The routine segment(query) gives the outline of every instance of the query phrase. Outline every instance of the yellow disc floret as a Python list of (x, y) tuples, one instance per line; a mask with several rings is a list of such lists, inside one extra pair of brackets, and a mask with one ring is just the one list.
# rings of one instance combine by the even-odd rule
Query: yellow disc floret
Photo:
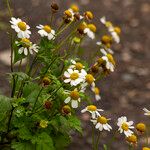
[(150, 150), (150, 148), (147, 147), (143, 147), (142, 150)]
[(70, 92), (70, 97), (74, 100), (78, 100), (79, 98), (79, 92), (76, 90)]
[(132, 144), (136, 144), (137, 142), (137, 136), (133, 134), (125, 139), (127, 140), (127, 141)]
[(98, 122), (102, 124), (106, 124), (108, 121), (106, 117), (102, 116), (101, 116), (97, 118), (97, 122)]
[(19, 21), (18, 26), (20, 29), (20, 30), (25, 31), (27, 28), (27, 26), (25, 22), (20, 22)]
[(119, 36), (121, 34), (121, 30), (120, 27), (115, 27), (114, 30)]
[(79, 8), (76, 4), (72, 4), (74, 5), (71, 5), (71, 9), (75, 12), (79, 12)]
[(75, 80), (79, 78), (79, 74), (77, 73), (72, 73), (70, 76), (71, 80)]
[(100, 92), (99, 88), (95, 87), (94, 89), (94, 93), (97, 95), (101, 94), (100, 93)]
[(80, 70), (83, 69), (83, 65), (80, 63), (78, 61), (75, 65), (76, 69)]
[(39, 125), (40, 125), (41, 128), (46, 128), (48, 125), (48, 121), (42, 120), (41, 120)]
[(88, 19), (90, 20), (93, 19), (93, 17), (94, 17), (92, 12), (90, 11), (86, 11), (84, 14), (87, 20)]
[(107, 54), (107, 57), (110, 62), (114, 65), (115, 65), (115, 61), (112, 55), (111, 54)]
[(110, 45), (112, 42), (112, 37), (108, 35), (103, 35), (101, 39), (101, 42), (106, 45), (107, 44), (109, 43)]
[(25, 47), (30, 47), (31, 45), (31, 41), (30, 40), (26, 38), (22, 38), (21, 41), (21, 42), (24, 48)]
[(142, 132), (142, 133), (146, 131), (146, 125), (143, 123), (139, 123), (136, 125), (136, 129), (140, 132)]
[(87, 83), (92, 84), (94, 81), (94, 79), (93, 75), (89, 74), (88, 75), (87, 73), (86, 78)]
[(49, 25), (45, 25), (43, 28), (43, 30), (44, 30), (48, 33), (52, 32), (51, 31), (51, 27)]
[(88, 27), (91, 31), (96, 32), (96, 26), (93, 24), (88, 24)]
[(68, 10), (67, 10), (63, 13), (69, 18), (71, 18), (72, 17), (72, 13)]
[(62, 113), (66, 115), (70, 114), (71, 112), (71, 107), (68, 105), (66, 105), (62, 107)]
[(121, 127), (124, 131), (128, 131), (129, 127), (128, 125), (129, 124), (123, 123)]
[(109, 21), (108, 21), (105, 23), (106, 27), (110, 27), (113, 26), (111, 22)]
[(92, 111), (96, 111), (97, 109), (98, 108), (94, 105), (89, 105), (88, 107), (87, 105), (87, 110)]

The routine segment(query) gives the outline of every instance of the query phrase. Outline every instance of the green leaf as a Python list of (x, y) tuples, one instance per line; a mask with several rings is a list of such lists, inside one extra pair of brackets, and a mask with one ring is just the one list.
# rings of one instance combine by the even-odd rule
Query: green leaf
[(0, 95), (0, 121), (2, 121), (5, 117), (6, 119), (6, 113), (10, 111), (12, 107), (11, 108), (10, 98)]
[(18, 76), (20, 78), (25, 80), (29, 79), (29, 77), (26, 73), (20, 72), (14, 72), (9, 74), (13, 76)]
[(104, 144), (103, 145), (104, 150), (108, 150), (107, 146), (108, 145)]
[(36, 150), (55, 150), (54, 146), (53, 145), (53, 140), (52, 139), (47, 133), (43, 132), (44, 133), (39, 134), (34, 137), (33, 136), (32, 143), (35, 144), (36, 144)]
[(54, 143), (56, 150), (63, 150), (64, 149), (70, 144), (71, 140), (70, 136), (68, 135), (64, 135), (60, 133), (59, 135), (58, 133), (56, 137), (54, 137), (54, 141), (55, 145)]
[(70, 116), (68, 120), (70, 124), (70, 128), (71, 127), (75, 129), (80, 133), (82, 134), (81, 122), (80, 121), (76, 116)]
[(23, 143), (19, 142), (16, 142), (12, 143), (12, 144), (11, 148), (17, 150), (34, 150), (35, 148), (35, 147), (32, 143), (28, 142), (21, 142)]
[(19, 134), (19, 137), (24, 140), (28, 140), (32, 139), (32, 137), (31, 133), (28, 128), (24, 126), (25, 127), (23, 127), (18, 130)]

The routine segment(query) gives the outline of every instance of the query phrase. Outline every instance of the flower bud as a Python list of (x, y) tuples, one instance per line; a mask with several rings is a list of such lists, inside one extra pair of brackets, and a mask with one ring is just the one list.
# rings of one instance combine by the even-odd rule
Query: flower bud
[(112, 42), (112, 37), (108, 35), (103, 35), (101, 39), (101, 42), (105, 45), (113, 43)]
[(59, 7), (57, 3), (53, 3), (51, 4), (51, 8), (54, 14), (55, 13), (59, 10)]
[(74, 37), (73, 40), (74, 43), (79, 44), (81, 40), (80, 38), (76, 37)]
[(43, 85), (46, 86), (50, 85), (51, 81), (48, 77), (44, 77), (42, 80)]
[(48, 110), (52, 108), (52, 102), (48, 100), (46, 102), (45, 100), (44, 107), (44, 108)]
[(68, 115), (71, 114), (71, 109), (69, 105), (66, 105), (62, 107), (62, 112), (64, 115)]
[(92, 12), (90, 11), (86, 11), (84, 14), (85, 18), (88, 20), (94, 19), (92, 18), (94, 17)]
[(119, 35), (121, 34), (121, 30), (120, 27), (114, 27), (114, 31)]
[(94, 32), (96, 32), (97, 29), (95, 25), (93, 24), (89, 24), (87, 25), (90, 30)]
[(126, 140), (129, 144), (136, 145), (137, 143), (137, 136), (133, 134), (132, 135), (126, 138)]
[(79, 7), (75, 4), (73, 4), (73, 6), (72, 4), (70, 8), (75, 12), (79, 12)]
[(84, 22), (79, 25), (78, 29), (77, 29), (80, 34), (84, 34), (84, 30), (87, 26), (88, 25)]
[(136, 126), (137, 131), (141, 132), (139, 133), (144, 133), (146, 130), (146, 125), (143, 123), (138, 123)]
[(91, 67), (91, 71), (94, 75), (95, 74), (99, 72), (99, 66), (96, 64)]

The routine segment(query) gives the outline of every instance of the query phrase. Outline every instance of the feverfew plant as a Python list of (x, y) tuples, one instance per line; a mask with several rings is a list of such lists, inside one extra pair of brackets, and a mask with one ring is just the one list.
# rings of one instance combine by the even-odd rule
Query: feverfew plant
[[(102, 148), (106, 150), (111, 149), (111, 142), (107, 139), (105, 143), (101, 143), (100, 138), (100, 134), (105, 131), (110, 132), (114, 130), (111, 119), (103, 114), (106, 112), (100, 106), (96, 106), (92, 103), (94, 98), (96, 102), (101, 100), (101, 92), (97, 84), (98, 81), (115, 71), (116, 65), (115, 59), (113, 55), (112, 44), (120, 42), (120, 37), (121, 29), (103, 17), (100, 20), (108, 30), (108, 33), (102, 36), (100, 41), (97, 41), (97, 45), (95, 44), (98, 50), (97, 56), (93, 59), (93, 65), (89, 65), (85, 60), (80, 59), (78, 54), (80, 53), (82, 44), (85, 40), (86, 37), (92, 40), (96, 38), (96, 26), (91, 22), (94, 17), (92, 11), (87, 11), (80, 15), (78, 5), (73, 5), (62, 13), (62, 22), (59, 27), (53, 26), (53, 21), (54, 15), (59, 11), (59, 7), (55, 2), (51, 6), (51, 15), (50, 22), (44, 25), (38, 25), (31, 28), (36, 28), (39, 35), (39, 41), (36, 45), (30, 41), (30, 37), (32, 36), (29, 25), (21, 19), (13, 16), (10, 7), (9, 1), (6, 0), (9, 12), (11, 17), (10, 20), (11, 31), (9, 34), (11, 38), (11, 73), (9, 73), (9, 77), (12, 91), (10, 97), (0, 95), (0, 149), (5, 150), (13, 149), (18, 150), (63, 150), (70, 144), (72, 131), (76, 131), (82, 134), (82, 130), (81, 123), (76, 113), (76, 108), (78, 108), (84, 103), (88, 104), (80, 113), (89, 113), (91, 116), (92, 135), (92, 149), (95, 150), (101, 149), (98, 144), (104, 144)], [(115, 124), (119, 127), (112, 138), (115, 139), (116, 134), (124, 133), (129, 149), (134, 149), (137, 145), (137, 140), (140, 135), (145, 133), (146, 129), (146, 125), (143, 123), (138, 123), (134, 128), (133, 121), (127, 121), (127, 117), (123, 116), (118, 118)], [(144, 107), (145, 115), (150, 115), (150, 111), (145, 108)], [(143, 150), (148, 150), (149, 148), (144, 146), (148, 146), (148, 139), (146, 144), (143, 146)], [(24, 69), (22, 62), (24, 58), (27, 62)], [(93, 94), (89, 95), (89, 89)], [(95, 131), (99, 133), (97, 138)], [(63, 35), (63, 39), (58, 38)], [(17, 67), (14, 64), (19, 63)]]

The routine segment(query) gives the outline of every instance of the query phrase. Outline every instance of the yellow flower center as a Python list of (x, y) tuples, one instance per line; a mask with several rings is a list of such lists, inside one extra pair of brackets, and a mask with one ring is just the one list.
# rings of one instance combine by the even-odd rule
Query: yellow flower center
[(80, 24), (77, 30), (78, 30), (80, 34), (83, 34), (84, 32), (84, 30), (87, 26), (86, 22), (84, 22)]
[(139, 123), (136, 125), (136, 129), (141, 132), (145, 132), (146, 128), (146, 125), (143, 123)]
[(143, 147), (142, 150), (150, 150), (150, 148), (147, 147)]
[(114, 30), (119, 36), (121, 34), (121, 30), (120, 27), (115, 27)]
[(103, 44), (109, 44), (107, 43), (111, 44), (112, 42), (112, 37), (108, 35), (103, 35), (101, 40)]
[(94, 105), (89, 105), (88, 107), (87, 105), (87, 110), (92, 111), (96, 111), (97, 109), (98, 108)]
[(92, 84), (94, 81), (94, 79), (93, 75), (89, 74), (88, 75), (87, 73), (86, 78), (87, 83)]
[(67, 10), (63, 13), (69, 18), (71, 18), (72, 17), (72, 13), (68, 10)]
[(133, 134), (132, 135), (126, 138), (126, 139), (129, 143), (133, 143), (133, 144), (137, 143), (137, 136)]
[(92, 12), (91, 11), (87, 11), (86, 13), (85, 11), (85, 17), (86, 15), (87, 19), (91, 19), (90, 20), (94, 18), (92, 17), (94, 17)]
[(42, 81), (44, 85), (48, 85), (52, 82), (51, 81), (48, 77), (44, 77)]
[(74, 100), (78, 100), (79, 98), (79, 92), (75, 90), (70, 92), (70, 97)]
[(105, 23), (106, 27), (111, 27), (112, 25), (113, 24), (109, 21), (108, 21)]
[(108, 122), (107, 118), (106, 118), (102, 116), (101, 116), (97, 118), (97, 122), (101, 123), (102, 124), (106, 124)]
[(97, 61), (98, 65), (102, 65), (104, 61), (102, 58), (99, 58)]
[(96, 26), (93, 24), (88, 24), (88, 27), (91, 31), (96, 32)]
[(75, 80), (79, 78), (79, 74), (77, 73), (72, 73), (70, 76), (71, 80)]
[(74, 12), (78, 12), (79, 10), (78, 6), (74, 4), (70, 6), (72, 7), (71, 8)]
[(127, 131), (129, 128), (129, 126), (125, 123), (123, 123), (121, 127), (123, 130)]
[(25, 31), (27, 28), (27, 26), (25, 22), (20, 22), (19, 21), (18, 26), (20, 29), (20, 30)]
[(23, 44), (21, 44), (25, 47), (30, 47), (31, 43), (31, 41), (30, 40), (26, 38), (22, 38), (21, 41)]
[(43, 30), (44, 30), (48, 33), (52, 32), (51, 31), (51, 27), (49, 25), (45, 25), (43, 28)]
[(40, 127), (42, 128), (46, 128), (48, 125), (48, 121), (42, 120), (40, 122)]
[(115, 65), (115, 61), (112, 55), (111, 54), (107, 54), (107, 57), (110, 62), (114, 65)]
[(80, 70), (83, 69), (83, 65), (82, 64), (78, 62), (78, 63), (75, 64), (76, 69)]
[(99, 88), (95, 87), (94, 89), (94, 93), (97, 95), (101, 94), (100, 93), (100, 92)]

